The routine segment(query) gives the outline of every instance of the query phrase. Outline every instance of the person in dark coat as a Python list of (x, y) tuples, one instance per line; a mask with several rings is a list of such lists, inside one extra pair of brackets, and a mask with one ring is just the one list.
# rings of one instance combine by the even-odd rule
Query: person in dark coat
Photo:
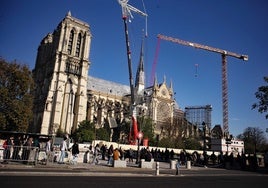
[(77, 141), (74, 141), (74, 143), (71, 148), (71, 150), (73, 158), (71, 161), (71, 164), (77, 164), (77, 162), (79, 151), (79, 143), (78, 145)]
[(4, 149), (4, 157), (3, 155), (4, 159), (3, 163), (8, 163), (8, 162), (10, 159), (11, 153), (11, 149), (13, 145), (13, 143), (11, 137), (8, 137), (4, 143), (3, 145)]

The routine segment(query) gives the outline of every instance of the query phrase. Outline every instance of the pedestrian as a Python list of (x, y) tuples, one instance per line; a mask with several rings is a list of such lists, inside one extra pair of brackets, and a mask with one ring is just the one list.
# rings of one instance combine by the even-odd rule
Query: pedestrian
[(64, 164), (64, 159), (66, 156), (67, 149), (67, 145), (66, 141), (67, 137), (65, 135), (62, 142), (61, 143), (60, 148), (61, 154), (60, 152), (60, 157), (58, 163), (60, 164)]
[(99, 164), (99, 159), (98, 159), (100, 151), (100, 149), (99, 144), (96, 144), (96, 146), (94, 148), (93, 158), (92, 163)]
[(179, 175), (180, 173), (180, 168), (181, 164), (179, 160), (178, 159), (176, 166), (176, 175)]
[(120, 160), (120, 155), (121, 157), (119, 149), (117, 147), (113, 152), (113, 160)]
[(213, 165), (217, 164), (216, 163), (216, 160), (217, 158), (214, 152), (213, 150), (213, 152), (210, 157), (210, 158), (212, 161)]
[(7, 164), (10, 159), (11, 154), (11, 150), (13, 143), (11, 137), (8, 137), (5, 141), (3, 145), (4, 149), (4, 159), (3, 163)]
[(23, 148), (22, 157), (23, 163), (27, 164), (29, 162), (30, 158), (30, 153), (33, 148), (33, 139), (32, 137), (28, 137), (27, 141), (24, 143)]
[(71, 164), (75, 164), (73, 165), (77, 164), (77, 162), (79, 151), (79, 145), (75, 139), (74, 142), (74, 143), (71, 148), (70, 148), (72, 153), (73, 159), (71, 160)]
[(101, 150), (102, 160), (105, 160), (106, 150), (107, 150), (107, 146), (103, 144), (101, 147)]
[(13, 144), (14, 144), (13, 148), (13, 152), (12, 159), (15, 160), (20, 160), (21, 158), (19, 154), (21, 149), (22, 142), (21, 141), (21, 137), (19, 136), (15, 136), (14, 139)]
[(108, 163), (106, 164), (111, 165), (113, 164), (113, 152), (114, 148), (113, 150), (113, 145), (110, 145), (109, 149), (108, 150)]
[(53, 157), (52, 152), (52, 138), (48, 138), (50, 139), (46, 142), (46, 155), (47, 161), (52, 161), (53, 159), (52, 155)]
[(144, 155), (145, 161), (146, 161), (150, 162), (152, 158), (152, 155), (149, 149), (149, 148), (148, 146), (145, 150), (145, 157)]
[(122, 147), (119, 148), (120, 156), (120, 160), (124, 160), (125, 158), (124, 154), (125, 152), (122, 148)]
[(134, 154), (133, 150), (132, 149), (131, 147), (128, 152), (129, 154), (128, 158), (129, 156), (129, 162), (133, 162)]

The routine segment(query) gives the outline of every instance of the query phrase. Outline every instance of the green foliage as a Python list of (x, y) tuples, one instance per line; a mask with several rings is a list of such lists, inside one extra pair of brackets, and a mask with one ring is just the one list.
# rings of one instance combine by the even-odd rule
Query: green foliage
[(259, 128), (257, 127), (249, 127), (245, 129), (243, 133), (237, 136), (237, 138), (244, 141), (245, 153), (251, 153), (260, 152), (264, 152), (267, 148), (267, 144), (268, 146), (267, 140), (266, 140), (264, 132)]
[(198, 150), (202, 150), (202, 146), (200, 142), (196, 139), (192, 138), (187, 138), (183, 141), (184, 143), (184, 149)]
[(197, 140), (193, 138), (180, 139), (176, 138), (171, 138), (165, 137), (167, 138), (163, 138), (159, 141), (158, 146), (159, 147), (177, 148), (182, 149), (200, 150), (202, 150), (202, 146), (200, 142)]
[(124, 121), (120, 123), (120, 130), (122, 134), (128, 135), (130, 130), (130, 121), (128, 122)]
[(56, 136), (59, 137), (64, 137), (65, 134), (67, 134), (63, 132), (62, 129), (58, 129), (56, 133)]
[[(262, 113), (266, 113), (265, 118), (268, 119), (268, 112), (267, 114), (268, 108), (268, 85), (264, 86), (260, 86), (258, 89), (258, 90), (255, 94), (256, 98), (260, 101), (258, 103), (254, 103), (252, 106), (252, 109), (258, 109), (258, 112)], [(264, 77), (264, 81), (265, 81), (267, 85), (268, 83), (268, 77)]]
[(101, 128), (97, 129), (95, 128), (95, 124), (90, 122), (86, 120), (85, 120), (81, 122), (80, 123), (77, 130), (71, 135), (71, 137), (79, 142), (90, 142), (93, 140), (99, 139), (100, 140), (109, 140), (109, 132), (107, 132), (106, 128)]
[(99, 140), (104, 140), (109, 141), (110, 137), (109, 135), (110, 135), (108, 131), (104, 128), (100, 128), (96, 130), (96, 139)]
[(112, 141), (115, 142), (120, 142), (120, 138), (121, 128), (119, 124), (118, 127), (114, 128), (113, 129)]
[(30, 92), (33, 88), (34, 84), (32, 77), (31, 71), (29, 69), (26, 65), (21, 65), (14, 61), (10, 63), (5, 61), (4, 59), (0, 58), (0, 129), (8, 131), (20, 131), (24, 132), (28, 130), (29, 125), (32, 118), (33, 97)]
[(137, 118), (139, 129), (143, 134), (143, 138), (147, 138), (150, 141), (154, 140), (154, 128), (152, 119), (145, 117), (139, 117)]
[(71, 136), (71, 137), (79, 142), (90, 142), (95, 139), (95, 128), (94, 123), (89, 123), (91, 122), (85, 120), (81, 122), (80, 121), (78, 128)]
[(158, 143), (158, 147), (175, 148), (176, 148), (176, 143), (174, 139), (172, 139), (165, 137), (167, 138), (162, 138)]

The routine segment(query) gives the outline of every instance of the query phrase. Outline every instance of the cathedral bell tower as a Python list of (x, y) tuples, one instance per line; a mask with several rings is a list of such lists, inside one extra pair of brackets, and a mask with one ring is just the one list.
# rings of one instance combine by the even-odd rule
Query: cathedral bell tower
[(33, 71), (33, 74), (36, 86), (34, 93), (34, 116), (32, 128), (34, 132), (38, 132), (42, 134), (55, 134), (58, 129), (68, 134), (72, 133), (77, 127), (79, 122), (86, 119), (87, 99), (87, 84), (88, 72), (90, 64), (89, 60), (90, 46), (92, 35), (88, 24), (73, 17), (72, 17), (70, 11), (66, 16), (59, 24), (53, 33), (48, 34), (41, 42), (38, 48), (38, 52), (35, 67)]

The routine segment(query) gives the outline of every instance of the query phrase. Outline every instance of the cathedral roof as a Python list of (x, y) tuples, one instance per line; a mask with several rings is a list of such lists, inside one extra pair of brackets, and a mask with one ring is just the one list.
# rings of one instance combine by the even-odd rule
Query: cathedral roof
[(130, 94), (130, 87), (127, 85), (125, 85), (102, 79), (90, 76), (88, 76), (87, 87), (88, 90), (91, 90), (96, 92), (107, 93), (112, 95), (123, 96)]

